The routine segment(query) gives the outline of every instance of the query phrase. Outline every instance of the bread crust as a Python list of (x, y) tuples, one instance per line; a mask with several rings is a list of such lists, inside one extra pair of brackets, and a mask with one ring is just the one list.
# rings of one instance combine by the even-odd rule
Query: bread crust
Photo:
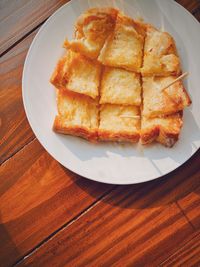
[(191, 100), (186, 90), (183, 85), (182, 81), (178, 81), (169, 87), (164, 90), (162, 90), (165, 86), (172, 82), (176, 79), (176, 76), (160, 77), (154, 77), (143, 77), (143, 115), (150, 118), (162, 116), (170, 115), (182, 110), (191, 104)]
[(115, 24), (117, 14), (119, 10), (112, 8), (94, 8), (88, 10), (78, 18), (75, 28), (75, 38), (70, 42), (67, 38), (64, 43), (64, 47), (72, 50), (76, 52), (80, 52), (84, 55), (90, 58), (95, 59), (97, 58), (104, 43), (109, 34), (113, 31)]
[(60, 116), (56, 116), (54, 121), (53, 128), (54, 131), (60, 133), (68, 135), (76, 136), (81, 137), (88, 140), (92, 142), (97, 142), (98, 137), (98, 133), (97, 129), (93, 130), (90, 129), (86, 127), (78, 125), (76, 126), (65, 126), (67, 125), (62, 122), (66, 119), (65, 118)]
[[(146, 126), (146, 129), (142, 122), (142, 127), (140, 135), (140, 142), (144, 145), (149, 144), (155, 141), (156, 141), (162, 144), (167, 147), (172, 147), (177, 141), (179, 137), (180, 131), (182, 127), (183, 123), (182, 116), (183, 118), (183, 113), (182, 111), (175, 114), (161, 118), (151, 119), (147, 119), (152, 121), (151, 125)], [(164, 124), (164, 120), (168, 120), (167, 125)], [(150, 122), (149, 120), (148, 123)]]
[(146, 27), (140, 22), (135, 21), (128, 17), (127, 17), (120, 13), (118, 13), (116, 24), (115, 28), (113, 33), (109, 35), (102, 49), (98, 58), (98, 61), (107, 66), (124, 68), (124, 69), (136, 72), (140, 72), (140, 68), (142, 64), (142, 57), (144, 41), (145, 32), (144, 28)]
[(143, 62), (143, 66), (141, 70), (143, 76), (148, 76), (152, 75), (161, 76), (176, 75), (180, 75), (181, 71), (180, 65), (180, 61), (179, 57), (177, 53), (175, 42), (173, 38), (169, 33), (165, 32), (161, 32), (151, 25), (147, 25), (146, 28), (147, 34), (145, 39), (144, 52)]
[[(140, 117), (140, 112), (138, 107), (132, 106), (124, 106), (108, 104), (103, 104), (100, 109), (99, 122), (98, 134), (99, 140), (109, 141), (130, 142), (136, 142), (139, 140), (140, 132), (139, 134), (140, 122), (140, 118), (131, 118), (134, 116)], [(127, 118), (125, 117), (128, 116)]]
[(89, 96), (94, 99), (99, 96), (99, 89), (101, 70), (101, 65), (97, 61), (89, 59), (82, 55), (71, 51), (68, 51), (66, 55), (60, 59), (51, 77), (50, 81), (55, 87), (59, 89), (71, 91), (81, 94)]
[(133, 134), (123, 131), (125, 132), (121, 132), (115, 133), (111, 131), (108, 131), (99, 129), (98, 132), (98, 137), (100, 141), (110, 141), (125, 142), (129, 142), (134, 143), (138, 142), (140, 137), (139, 133), (131, 133)]

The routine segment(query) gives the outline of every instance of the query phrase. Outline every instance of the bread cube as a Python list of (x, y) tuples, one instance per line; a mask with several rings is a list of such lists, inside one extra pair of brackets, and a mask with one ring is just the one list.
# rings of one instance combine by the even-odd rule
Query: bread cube
[(129, 18), (119, 13), (117, 19), (115, 29), (113, 33), (109, 35), (99, 55), (98, 60), (103, 64), (109, 66), (125, 68), (125, 69), (137, 72), (139, 72), (142, 64), (143, 52), (144, 40), (145, 32), (144, 25)]
[(182, 110), (187, 106), (189, 106), (191, 102), (190, 98), (187, 93), (185, 89), (181, 80), (174, 83), (174, 84), (163, 90), (163, 88), (169, 84), (177, 78), (174, 76), (170, 76), (168, 77), (143, 77), (143, 115), (147, 117), (155, 117), (172, 114)]
[(140, 134), (139, 135), (140, 127), (140, 111), (138, 107), (132, 106), (124, 106), (116, 105), (106, 104), (101, 106), (100, 115), (100, 121), (98, 133), (99, 137), (99, 140), (106, 141), (130, 142), (136, 142), (139, 140)]
[(179, 75), (181, 71), (180, 66), (180, 60), (177, 54), (176, 48), (174, 40), (170, 34), (166, 32), (162, 32), (149, 25), (147, 28), (147, 33), (145, 41), (143, 66), (141, 70), (142, 74), (147, 76), (150, 75), (164, 76), (175, 75)]
[(68, 51), (67, 55), (62, 58), (58, 63), (56, 68), (51, 78), (51, 83), (57, 87), (71, 91), (89, 96), (95, 99), (99, 94), (99, 85), (100, 81), (101, 67), (99, 63), (93, 60), (91, 60), (78, 53), (72, 52), (73, 51)]
[(57, 90), (57, 102), (58, 114), (55, 119), (53, 129), (57, 132), (65, 134), (79, 136), (89, 140), (93, 141), (97, 140), (98, 122), (99, 121), (98, 114), (98, 103), (88, 97), (65, 91), (61, 90)]
[(130, 105), (134, 105), (139, 106), (141, 103), (141, 92), (140, 75), (129, 71), (117, 68), (109, 67), (105, 67), (102, 76), (100, 94), (101, 95), (100, 102), (102, 104), (108, 103), (113, 104)]
[(75, 38), (71, 41), (66, 40), (63, 46), (74, 51), (79, 52), (89, 58), (95, 59), (99, 56), (100, 51), (103, 46), (106, 39), (113, 30), (115, 25), (116, 18), (118, 10), (111, 8), (94, 8), (88, 10), (78, 18), (75, 28)]
[(141, 134), (140, 139), (142, 144), (148, 144), (154, 142), (152, 141), (156, 141), (168, 147), (172, 147), (176, 142), (178, 140), (181, 128), (183, 123), (182, 118), (182, 112), (178, 112), (178, 113), (170, 115), (165, 117), (157, 118), (147, 118), (143, 116), (142, 118), (141, 127)]

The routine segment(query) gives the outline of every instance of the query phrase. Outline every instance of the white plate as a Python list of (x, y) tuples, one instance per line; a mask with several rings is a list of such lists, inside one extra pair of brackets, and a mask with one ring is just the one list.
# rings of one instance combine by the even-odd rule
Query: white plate
[[(186, 161), (196, 152), (200, 145), (200, 57), (199, 49), (200, 39), (200, 29), (199, 24), (192, 15), (182, 7), (173, 1), (155, 0), (100, 1), (74, 0), (62, 7), (50, 17), (37, 34), (29, 50), (25, 63), (23, 75), (23, 99), (26, 112), (29, 122), (37, 138), (47, 151), (58, 161), (63, 165), (74, 172), (90, 179), (102, 182), (114, 184), (133, 184), (151, 180), (162, 176), (172, 171), (181, 165)], [(190, 73), (185, 85), (192, 99), (193, 103), (184, 113), (184, 126), (181, 133), (180, 139), (174, 147), (169, 149), (157, 144), (142, 149), (138, 149), (138, 145), (122, 145), (113, 143), (93, 144), (79, 138), (57, 134), (52, 131), (52, 126), (56, 112), (55, 90), (49, 82), (50, 77), (58, 59), (63, 53), (62, 45), (66, 36), (71, 37), (73, 30), (73, 26), (78, 16), (87, 9), (91, 7), (111, 6), (111, 3), (122, 10), (128, 15), (132, 17), (143, 17), (144, 20), (151, 23), (159, 28), (163, 28), (170, 33), (175, 38), (182, 61), (183, 70)]]

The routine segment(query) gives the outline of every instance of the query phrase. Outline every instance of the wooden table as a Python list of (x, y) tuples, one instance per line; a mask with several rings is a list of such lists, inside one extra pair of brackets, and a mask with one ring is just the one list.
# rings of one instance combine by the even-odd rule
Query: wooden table
[[(29, 47), (34, 37), (46, 19), (57, 9), (67, 1), (61, 0), (36, 0), (32, 1), (22, 0), (15, 1), (9, 0), (0, 1), (0, 26), (1, 30), (0, 49), (1, 56), (0, 83), (0, 216), (0, 266), (9, 266), (13, 265), (26, 266), (156, 266), (200, 266), (200, 150), (181, 167), (165, 177), (151, 182), (129, 186), (118, 186), (102, 184), (85, 179), (71, 172), (63, 167), (46, 152), (36, 139), (27, 121), (22, 102), (21, 80), (24, 61)], [(200, 0), (178, 0), (184, 6), (200, 20)]]

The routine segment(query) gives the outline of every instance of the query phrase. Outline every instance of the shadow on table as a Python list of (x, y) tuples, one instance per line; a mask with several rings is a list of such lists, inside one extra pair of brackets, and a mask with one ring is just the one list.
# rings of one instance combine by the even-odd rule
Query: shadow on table
[[(162, 177), (162, 178), (148, 182), (138, 184), (134, 185), (122, 185), (118, 186), (114, 185), (108, 185), (92, 181), (81, 177), (80, 179), (76, 180), (70, 175), (74, 181), (74, 183), (93, 197), (96, 198), (96, 196), (91, 183), (96, 184), (97, 187), (104, 187), (105, 193), (101, 201), (110, 205), (128, 209), (141, 209), (157, 207), (165, 206), (177, 201), (183, 198), (187, 195), (192, 192), (199, 194), (198, 190), (200, 187), (200, 179), (199, 175), (200, 165), (200, 150), (198, 150), (191, 158), (189, 161), (185, 163), (180, 167), (169, 174)], [(69, 171), (63, 167), (66, 172), (69, 176)], [(107, 196), (106, 191), (110, 192)]]
[[(18, 260), (22, 256), (14, 241), (7, 228), (7, 226), (6, 224), (2, 224), (1, 215), (1, 211), (0, 214), (0, 266), (3, 267), (12, 266), (14, 261), (15, 263), (17, 258)], [(19, 266), (28, 266), (23, 263)]]

